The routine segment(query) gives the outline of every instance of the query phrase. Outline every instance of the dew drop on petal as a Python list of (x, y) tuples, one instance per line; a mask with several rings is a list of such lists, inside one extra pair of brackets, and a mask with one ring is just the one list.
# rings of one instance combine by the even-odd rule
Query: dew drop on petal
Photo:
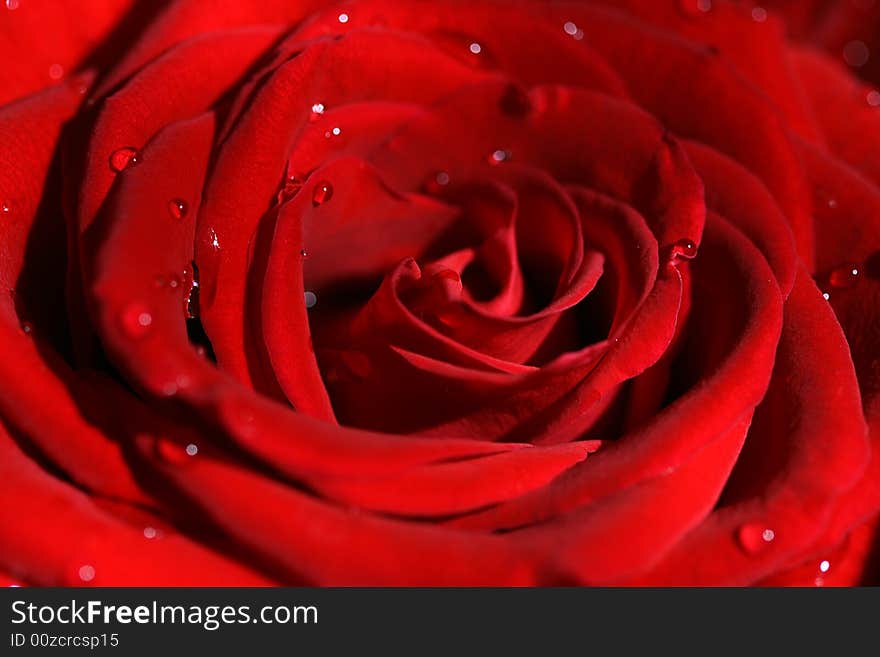
[(199, 451), (197, 445), (191, 443), (186, 446), (185, 451), (187, 455), (191, 457), (196, 455)]
[(168, 210), (171, 217), (177, 220), (183, 219), (186, 215), (188, 211), (188, 204), (184, 201), (180, 199), (173, 199), (168, 202)]
[(737, 539), (741, 548), (750, 554), (754, 554), (762, 550), (775, 539), (775, 531), (760, 524), (743, 524), (737, 531)]
[(324, 103), (314, 103), (311, 108), (310, 120), (313, 122), (318, 120), (324, 114), (325, 108)]
[(712, 10), (712, 0), (680, 0), (679, 5), (680, 10), (685, 16), (692, 17), (708, 13)]
[(499, 101), (499, 107), (504, 114), (513, 118), (521, 119), (527, 116), (530, 112), (532, 108), (531, 102), (529, 96), (522, 88), (517, 85), (511, 84), (506, 88)]
[(115, 150), (110, 156), (109, 161), (111, 169), (116, 172), (121, 172), (127, 168), (138, 164), (138, 151), (132, 147), (125, 147)]
[(505, 162), (509, 160), (511, 156), (510, 152), (506, 150), (502, 149), (497, 149), (491, 153), (488, 159), (489, 163), (493, 165), (497, 165)]
[(342, 24), (344, 24), (348, 23), (349, 19), (349, 15), (346, 13), (340, 13), (338, 16), (338, 22)]
[(135, 339), (144, 337), (149, 331), (153, 322), (153, 318), (148, 308), (140, 304), (136, 303), (129, 306), (123, 311), (122, 318), (122, 327), (125, 334), (130, 338)]
[(27, 335), (31, 334), (33, 332), (34, 328), (32, 323), (28, 321), (23, 321), (20, 326), (23, 333)]
[(8, 10), (13, 11), (19, 8), (20, 4), (19, 0), (5, 0), (5, 5)]
[(3, 201), (0, 205), (0, 211), (4, 214), (9, 214), (11, 211), (11, 206), (9, 202), (7, 201)]
[(143, 533), (144, 537), (148, 539), (153, 539), (157, 537), (158, 533), (157, 529), (151, 526), (149, 526), (144, 528)]
[(316, 294), (312, 291), (304, 291), (304, 300), (306, 308), (309, 309), (313, 308), (317, 302), (317, 298)]
[(824, 560), (820, 562), (819, 567), (820, 572), (825, 573), (830, 569), (830, 563), (828, 560)]
[(215, 230), (211, 228), (210, 234), (210, 238), (212, 247), (216, 250), (220, 248), (220, 244), (218, 236)]
[(64, 73), (64, 68), (59, 64), (55, 63), (50, 66), (48, 70), (48, 74), (51, 80), (59, 80), (63, 77)]
[(832, 270), (829, 275), (829, 283), (833, 289), (845, 289), (854, 286), (858, 281), (860, 271), (858, 265), (851, 263), (847, 263)]
[(761, 7), (754, 7), (751, 12), (752, 19), (757, 22), (762, 23), (766, 21), (768, 17), (768, 13), (767, 10)]
[(839, 206), (837, 200), (832, 198), (827, 201), (827, 204), (830, 209), (835, 209)]
[(874, 90), (867, 93), (866, 99), (869, 106), (874, 107), (880, 107), (880, 91)]
[(96, 571), (93, 565), (87, 564), (83, 564), (78, 570), (78, 575), (80, 580), (84, 582), (90, 582), (94, 579), (96, 575)]
[(443, 170), (429, 176), (423, 185), (425, 192), (432, 195), (439, 195), (450, 182), (450, 177), (448, 173)]
[(697, 256), (698, 248), (696, 244), (693, 240), (684, 238), (667, 247), (667, 262), (674, 262), (681, 259), (690, 260)]
[(828, 292), (824, 292), (822, 295), (825, 300), (828, 301), (830, 300), (830, 295)]
[(331, 131), (332, 135), (337, 136), (339, 136), (341, 133), (341, 129), (338, 127), (334, 127)]
[(306, 259), (308, 256), (309, 255), (307, 250), (304, 248), (300, 250), (300, 256), (302, 259)]
[(330, 200), (333, 194), (333, 186), (327, 181), (322, 181), (315, 185), (312, 197), (312, 204), (316, 207)]
[(482, 51), (482, 47), (479, 43), (475, 42), (473, 42), (469, 44), (469, 51), (473, 54), (480, 54)]
[(573, 21), (568, 21), (563, 24), (563, 29), (566, 34), (573, 36), (577, 33), (578, 29), (577, 25)]
[(846, 63), (851, 66), (857, 68), (864, 66), (868, 61), (870, 57), (870, 52), (867, 45), (863, 41), (857, 40), (849, 41), (844, 47), (843, 52), (843, 57)]

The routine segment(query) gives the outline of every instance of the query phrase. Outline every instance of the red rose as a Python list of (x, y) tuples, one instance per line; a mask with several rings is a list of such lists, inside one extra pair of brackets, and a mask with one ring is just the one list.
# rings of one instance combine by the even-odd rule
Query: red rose
[(819, 13), (819, 2), (774, 2), (762, 7), (718, 0), (585, 2), (313, 1), (176, 0), (172, 2), (9, 0), (1, 10), (0, 161), (2, 320), (0, 372), (0, 569), (8, 581), (39, 585), (352, 584), (644, 585), (853, 584), (876, 581), (880, 419), (880, 93), (878, 17), (873, 1)]

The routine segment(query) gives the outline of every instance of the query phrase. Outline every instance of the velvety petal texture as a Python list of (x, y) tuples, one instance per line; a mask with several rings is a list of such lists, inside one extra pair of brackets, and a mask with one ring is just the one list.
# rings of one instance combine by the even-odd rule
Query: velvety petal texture
[(880, 582), (880, 88), (880, 14), (873, 4), (769, 1), (759, 7), (729, 0), (439, 0), (98, 1), (6, 0), (0, 12), (0, 407), (0, 579), (8, 585), (384, 585), (823, 586)]

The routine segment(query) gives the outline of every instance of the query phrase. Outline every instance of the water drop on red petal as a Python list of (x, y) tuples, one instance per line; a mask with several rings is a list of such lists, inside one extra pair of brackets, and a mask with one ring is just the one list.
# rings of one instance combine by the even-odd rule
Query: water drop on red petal
[(679, 0), (679, 8), (684, 15), (688, 17), (695, 17), (703, 15), (711, 11), (712, 9), (712, 0)]
[(134, 339), (142, 338), (149, 332), (153, 322), (153, 318), (148, 308), (144, 305), (135, 303), (129, 306), (124, 310), (121, 318), (122, 328), (127, 337)]
[(188, 211), (188, 206), (186, 202), (180, 199), (173, 199), (168, 202), (168, 210), (173, 219), (179, 220), (185, 217)]
[(448, 173), (444, 171), (441, 171), (434, 174), (429, 175), (423, 186), (425, 192), (432, 195), (439, 195), (448, 185), (450, 181), (450, 177)]
[(490, 154), (488, 158), (489, 163), (493, 165), (497, 165), (505, 162), (509, 160), (511, 156), (510, 152), (506, 150), (502, 149), (497, 149)]
[(775, 540), (775, 531), (763, 525), (755, 523), (741, 525), (737, 531), (737, 540), (741, 548), (749, 554), (755, 554), (764, 549)]
[(667, 260), (671, 262), (681, 259), (691, 260), (697, 255), (698, 247), (694, 241), (686, 238), (678, 241), (667, 247)]
[(93, 581), (96, 575), (96, 570), (92, 565), (88, 564), (84, 564), (78, 568), (77, 572), (79, 579), (83, 582), (89, 582)]
[(110, 168), (116, 172), (121, 172), (130, 166), (135, 166), (138, 162), (138, 151), (132, 147), (124, 147), (116, 150), (112, 153), (109, 159)]
[(323, 116), (325, 109), (324, 103), (316, 103), (311, 106), (310, 121), (315, 122), (319, 120)]
[(21, 329), (23, 333), (27, 334), (31, 334), (33, 331), (33, 325), (31, 322), (25, 321), (21, 323)]
[(829, 282), (832, 288), (839, 289), (843, 289), (852, 287), (858, 282), (859, 270), (858, 266), (854, 263), (847, 263), (832, 270), (829, 275)]
[(3, 214), (7, 214), (11, 212), (11, 206), (9, 202), (7, 201), (3, 201), (0, 205), (0, 210)]
[(316, 207), (330, 200), (333, 194), (333, 187), (328, 181), (321, 181), (314, 188), (312, 198), (312, 204)]

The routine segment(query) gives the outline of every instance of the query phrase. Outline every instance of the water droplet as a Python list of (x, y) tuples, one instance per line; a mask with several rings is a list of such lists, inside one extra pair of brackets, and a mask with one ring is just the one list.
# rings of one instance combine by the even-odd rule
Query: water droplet
[(527, 116), (530, 112), (532, 108), (529, 96), (522, 88), (517, 85), (511, 84), (505, 90), (500, 99), (499, 104), (501, 111), (512, 118), (521, 119)]
[(333, 186), (327, 181), (322, 181), (315, 185), (312, 197), (312, 204), (316, 207), (330, 200), (333, 194)]
[(304, 248), (300, 250), (300, 255), (303, 259), (307, 258), (309, 254), (305, 248)]
[(869, 106), (874, 107), (880, 107), (880, 91), (874, 90), (867, 93), (866, 99)]
[(13, 11), (19, 8), (20, 5), (19, 0), (6, 0), (5, 5), (8, 10)]
[(95, 579), (96, 573), (95, 567), (89, 564), (86, 564), (81, 566), (78, 570), (78, 575), (80, 579), (84, 582), (90, 582)]
[(859, 270), (858, 265), (851, 263), (846, 263), (830, 272), (828, 280), (831, 287), (837, 289), (844, 289), (852, 287), (858, 282)]
[(130, 305), (123, 313), (122, 318), (122, 327), (127, 336), (134, 339), (143, 337), (148, 333), (153, 322), (153, 318), (148, 308), (138, 303)]
[(187, 455), (191, 457), (196, 455), (199, 451), (197, 445), (191, 443), (186, 446), (185, 451)]
[(0, 210), (3, 214), (7, 214), (11, 212), (11, 206), (9, 202), (7, 201), (3, 201), (0, 205)]
[(828, 301), (830, 300), (830, 295), (828, 292), (824, 292), (822, 295), (825, 300)]
[(712, 9), (712, 0), (680, 0), (679, 5), (680, 9), (685, 16), (690, 17), (698, 16), (710, 12)]
[(511, 158), (511, 154), (509, 151), (502, 149), (497, 149), (491, 153), (488, 159), (489, 163), (493, 165), (497, 165), (503, 163), (507, 161)]
[(153, 527), (149, 526), (144, 528), (143, 533), (144, 537), (148, 539), (155, 539), (158, 535), (158, 530)]
[(313, 308), (317, 302), (317, 298), (316, 294), (312, 291), (304, 291), (304, 300), (306, 308), (309, 309)]
[(754, 7), (751, 12), (752, 19), (757, 22), (762, 23), (766, 21), (768, 17), (768, 13), (767, 10), (761, 7)]
[(180, 199), (173, 199), (168, 202), (168, 210), (173, 219), (180, 220), (185, 217), (188, 211), (188, 204), (184, 201)]
[(429, 176), (423, 185), (424, 189), (428, 194), (435, 195), (440, 194), (450, 181), (450, 177), (448, 173), (444, 171), (441, 171)]
[(33, 332), (34, 328), (32, 323), (28, 321), (23, 321), (20, 326), (23, 333), (27, 335), (31, 334)]
[(342, 24), (344, 24), (348, 23), (349, 19), (349, 15), (346, 13), (340, 13), (338, 17), (338, 22)]
[(475, 42), (471, 42), (469, 45), (469, 51), (473, 54), (480, 54), (482, 51), (482, 47), (479, 43)]
[(830, 569), (830, 563), (828, 560), (824, 560), (820, 562), (819, 567), (820, 572), (825, 573)]
[(684, 238), (667, 247), (667, 255), (666, 260), (669, 262), (674, 262), (681, 259), (690, 260), (697, 256), (698, 248), (696, 244), (693, 240)]
[(745, 524), (738, 529), (737, 534), (737, 539), (741, 547), (747, 552), (751, 554), (757, 553), (775, 540), (775, 531), (760, 524)]
[(138, 152), (134, 147), (124, 147), (116, 150), (110, 156), (109, 161), (111, 169), (117, 173), (122, 171), (131, 166), (134, 166), (139, 163)]
[(335, 127), (331, 130), (331, 134), (334, 136), (338, 136), (341, 134), (341, 130), (339, 127)]
[(851, 66), (856, 68), (864, 66), (868, 61), (870, 57), (870, 52), (868, 47), (863, 41), (857, 40), (849, 41), (844, 47), (843, 52), (843, 57), (846, 63)]
[(325, 107), (323, 103), (315, 103), (311, 106), (311, 110), (310, 121), (314, 122), (321, 118), (325, 111)]
[(304, 183), (298, 176), (289, 176), (277, 197), (278, 203), (283, 203), (293, 198), (301, 189)]
[(63, 77), (64, 73), (64, 68), (60, 64), (54, 63), (49, 67), (48, 72), (50, 79), (55, 80), (59, 80)]
[(568, 21), (563, 24), (563, 29), (566, 34), (572, 37), (576, 40), (582, 40), (584, 35), (583, 30), (579, 29), (575, 23), (571, 21)]
[(832, 198), (827, 201), (827, 204), (830, 209), (835, 209), (839, 206), (837, 200)]
[(814, 581), (814, 585), (817, 587), (823, 587), (825, 583), (824, 578), (820, 577), (816, 577)]
[(216, 250), (220, 248), (220, 244), (218, 236), (215, 230), (212, 228), (210, 231), (210, 239), (212, 247)]

